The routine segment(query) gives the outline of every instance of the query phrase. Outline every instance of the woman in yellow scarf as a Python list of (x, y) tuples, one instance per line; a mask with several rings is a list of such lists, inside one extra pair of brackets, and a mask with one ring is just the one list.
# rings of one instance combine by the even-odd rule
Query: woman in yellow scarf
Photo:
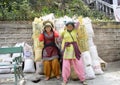
[(70, 22), (66, 23), (66, 29), (61, 33), (62, 43), (63, 57), (62, 72), (63, 81), (62, 85), (66, 85), (67, 82), (70, 75), (70, 71), (71, 67), (72, 64), (75, 71), (78, 76), (78, 77), (83, 84), (83, 85), (87, 85), (85, 81), (85, 74), (83, 65), (82, 60), (80, 57), (81, 57), (80, 54), (81, 54), (77, 44), (77, 30), (75, 28), (74, 22)]

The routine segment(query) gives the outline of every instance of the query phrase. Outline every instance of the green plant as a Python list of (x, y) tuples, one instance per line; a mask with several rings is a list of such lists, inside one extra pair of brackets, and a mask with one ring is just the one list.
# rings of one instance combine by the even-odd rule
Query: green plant
[(87, 5), (86, 6), (82, 0), (1, 0), (0, 5), (0, 20), (32, 20), (35, 18), (33, 17), (38, 17), (46, 15), (50, 13), (54, 13), (56, 17), (60, 17), (66, 15), (71, 17), (75, 15), (79, 16), (88, 17), (89, 17), (94, 20), (111, 20), (110, 18), (103, 14), (98, 11), (94, 10), (91, 10)]

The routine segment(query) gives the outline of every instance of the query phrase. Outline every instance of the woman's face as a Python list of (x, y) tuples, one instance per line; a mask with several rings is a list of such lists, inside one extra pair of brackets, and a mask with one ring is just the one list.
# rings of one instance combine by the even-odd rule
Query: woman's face
[(50, 32), (52, 28), (50, 26), (46, 26), (45, 28), (46, 32)]
[(72, 29), (73, 31), (73, 26), (70, 24), (67, 25), (67, 30), (71, 31)]

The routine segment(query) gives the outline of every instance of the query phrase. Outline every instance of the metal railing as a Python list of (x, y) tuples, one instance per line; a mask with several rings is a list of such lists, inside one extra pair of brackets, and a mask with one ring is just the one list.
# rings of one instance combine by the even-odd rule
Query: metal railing
[(103, 12), (108, 16), (109, 16), (113, 18), (115, 16), (114, 13), (115, 9), (120, 8), (120, 6), (119, 6), (112, 4), (109, 3), (102, 0), (96, 0), (96, 9), (102, 12)]

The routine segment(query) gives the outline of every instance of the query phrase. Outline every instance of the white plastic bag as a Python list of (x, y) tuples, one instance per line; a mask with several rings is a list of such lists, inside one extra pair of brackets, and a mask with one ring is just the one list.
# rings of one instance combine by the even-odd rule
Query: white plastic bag
[(56, 18), (55, 17), (53, 13), (51, 13), (45, 16), (43, 16), (40, 18), (44, 21), (48, 21), (46, 20), (52, 21)]
[(101, 68), (101, 66), (99, 60), (94, 60), (93, 63), (93, 67), (95, 74), (103, 74), (104, 73)]
[(54, 25), (57, 31), (60, 33), (60, 29), (61, 31), (63, 29), (65, 25), (63, 19), (64, 18), (60, 18), (55, 20), (55, 25)]
[[(11, 56), (10, 54), (1, 54), (0, 57), (0, 61), (1, 59), (0, 64), (1, 65), (10, 65), (11, 63), (10, 62), (12, 61)], [(1, 66), (0, 69), (0, 73), (10, 73), (10, 67), (8, 66)]]
[(88, 65), (92, 65), (92, 63), (91, 56), (89, 51), (84, 51), (86, 52), (82, 52), (81, 56), (86, 67)]
[(90, 47), (89, 46), (89, 50), (91, 55), (92, 60), (98, 60), (99, 58), (96, 46), (95, 45)]
[[(0, 73), (10, 73), (10, 67), (8, 66), (1, 66), (0, 69)], [(0, 65), (10, 65), (10, 62), (0, 62)]]
[(85, 69), (85, 75), (86, 79), (94, 79), (96, 77), (95, 74), (94, 70), (93, 70), (92, 66), (86, 66)]
[(93, 41), (93, 38), (92, 37), (88, 37), (88, 43), (89, 47), (94, 46), (95, 45)]
[(103, 74), (103, 71), (102, 71), (100, 63), (98, 54), (96, 46), (95, 45), (90, 47), (90, 52), (92, 60), (92, 64), (95, 74)]
[[(12, 58), (13, 59), (16, 57), (20, 56), (20, 54), (23, 58), (23, 54), (22, 52), (22, 56), (21, 53), (13, 53)], [(23, 48), (25, 43), (24, 42), (20, 43), (16, 43), (14, 47), (20, 47), (21, 45)]]
[(29, 59), (25, 59), (24, 63), (24, 67), (23, 72), (35, 72), (34, 61), (33, 60), (28, 58)]
[(85, 75), (86, 79), (94, 79), (95, 78), (95, 74), (93, 68), (92, 67), (92, 63), (91, 56), (89, 51), (86, 51), (82, 53), (81, 56), (83, 60), (84, 64), (85, 71)]
[(87, 17), (85, 18), (83, 18), (83, 23), (85, 26), (87, 33), (89, 37), (94, 37), (94, 33), (91, 21), (91, 19)]
[(34, 59), (33, 55), (33, 51), (31, 46), (26, 43), (25, 42), (24, 49), (24, 58), (29, 58)]

